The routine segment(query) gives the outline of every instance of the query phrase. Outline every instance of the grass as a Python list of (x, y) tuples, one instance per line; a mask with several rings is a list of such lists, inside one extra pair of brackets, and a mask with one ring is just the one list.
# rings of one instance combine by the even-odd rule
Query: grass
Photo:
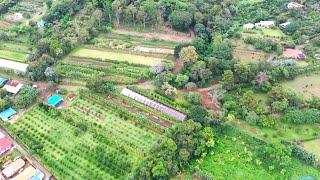
[(159, 64), (164, 61), (166, 60), (164, 59), (137, 55), (120, 53), (109, 51), (90, 49), (81, 48), (71, 53), (71, 56), (79, 57), (84, 58), (91, 58), (98, 59), (102, 61), (107, 61), (109, 60), (123, 62), (127, 62), (131, 64), (136, 64), (150, 66)]
[(261, 29), (262, 33), (264, 36), (268, 36), (280, 38), (281, 37), (285, 37), (285, 34), (279, 29), (278, 29), (265, 28)]
[(320, 157), (320, 140), (318, 137), (318, 139), (307, 141), (302, 143), (305, 150), (306, 150), (313, 153), (319, 157)]
[(244, 121), (235, 121), (234, 124), (247, 132), (251, 135), (272, 143), (278, 143), (282, 141), (282, 140), (291, 141), (298, 139), (302, 140), (305, 139), (313, 138), (320, 135), (320, 128), (319, 126), (309, 125), (293, 125), (281, 122), (277, 122), (275, 128), (265, 128), (257, 126), (254, 126), (250, 125)]
[(299, 93), (305, 97), (308, 98), (316, 97), (320, 97), (320, 90), (319, 92), (320, 84), (320, 75), (318, 74), (313, 74), (315, 75), (305, 76), (301, 76), (292, 81), (288, 81), (284, 83), (283, 84), (284, 87), (293, 89), (298, 93)]
[(17, 52), (6, 50), (0, 50), (0, 58), (2, 58), (15, 61), (21, 62), (25, 62), (26, 60), (26, 55), (25, 53)]
[(268, 180), (275, 179), (298, 179), (302, 176), (313, 176), (320, 179), (320, 174), (319, 170), (309, 166), (302, 164), (298, 159), (292, 158), (292, 162), (290, 166), (286, 168), (287, 172), (283, 175), (278, 171), (268, 170), (267, 166), (263, 161), (261, 165), (256, 164), (258, 159), (259, 159), (258, 155), (260, 148), (264, 146), (263, 144), (259, 143), (252, 139), (248, 139), (246, 136), (235, 134), (225, 133), (227, 134), (223, 134), (217, 143), (212, 153), (200, 160), (196, 161), (193, 165), (201, 170), (201, 171), (209, 173), (213, 175), (215, 179), (224, 179), (229, 180), (237, 179), (242, 180), (253, 179), (264, 179)]

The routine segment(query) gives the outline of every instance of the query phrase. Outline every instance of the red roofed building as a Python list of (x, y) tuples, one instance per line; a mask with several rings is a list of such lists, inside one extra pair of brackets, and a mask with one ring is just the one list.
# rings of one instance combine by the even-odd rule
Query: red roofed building
[(11, 141), (6, 137), (5, 137), (1, 139), (0, 140), (0, 155), (1, 155), (11, 149), (12, 145), (13, 145)]
[(6, 84), (3, 88), (7, 91), (13, 94), (17, 94), (21, 89), (23, 87), (23, 83), (22, 85), (21, 83), (11, 80), (6, 83)]
[(299, 49), (295, 48), (295, 49), (290, 48), (286, 48), (283, 54), (284, 54), (285, 57), (290, 58), (294, 58), (300, 60), (302, 60), (306, 58), (305, 54)]

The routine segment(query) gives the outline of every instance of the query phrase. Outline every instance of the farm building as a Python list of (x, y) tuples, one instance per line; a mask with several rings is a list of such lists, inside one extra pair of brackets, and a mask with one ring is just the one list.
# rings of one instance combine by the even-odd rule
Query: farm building
[(0, 78), (0, 87), (2, 87), (6, 84), (8, 80), (3, 78)]
[(25, 165), (25, 161), (22, 159), (20, 158), (18, 159), (7, 166), (2, 172), (6, 178), (10, 178), (11, 177), (17, 172)]
[(16, 62), (3, 59), (0, 59), (0, 67), (2, 68), (9, 69), (19, 72), (23, 72), (23, 73), (27, 72), (27, 69), (29, 65), (28, 64)]
[(286, 48), (283, 54), (284, 54), (285, 57), (290, 58), (294, 58), (300, 60), (302, 60), (306, 58), (305, 54), (302, 51), (302, 50), (296, 48), (294, 49), (290, 48)]
[(137, 101), (143, 104), (159, 111), (163, 113), (168, 115), (168, 116), (172, 117), (181, 121), (183, 121), (186, 119), (186, 115), (185, 115), (182, 113), (173, 109), (163, 105), (157, 102), (152, 100), (137, 93), (130, 90), (131, 89), (124, 88), (121, 93), (121, 94)]
[(42, 18), (41, 20), (37, 22), (38, 29), (39, 28), (44, 28), (46, 23)]
[(304, 5), (300, 4), (296, 2), (291, 2), (287, 4), (287, 8), (290, 9), (300, 8), (304, 8)]
[(9, 150), (10, 150), (13, 145), (9, 138), (5, 137), (4, 137), (0, 139), (0, 155), (1, 155)]
[(13, 94), (17, 94), (21, 89), (23, 86), (23, 84), (12, 80), (11, 80), (7, 82), (3, 88), (8, 92)]
[(61, 96), (57, 95), (55, 95), (51, 96), (48, 100), (48, 105), (55, 107), (57, 107), (63, 102), (63, 98)]
[(282, 29), (286, 29), (289, 24), (290, 26), (291, 22), (287, 22), (285, 23), (279, 24), (279, 27)]
[(256, 26), (254, 24), (250, 23), (243, 25), (243, 29), (246, 30), (250, 30), (254, 28)]
[(12, 180), (21, 180), (25, 179), (25, 180), (29, 179), (36, 173), (36, 169), (34, 168), (35, 167), (29, 166), (26, 168), (20, 173), (16, 176), (11, 179)]
[(13, 116), (16, 115), (16, 111), (14, 109), (10, 108), (7, 109), (0, 113), (0, 118), (4, 121), (10, 121), (8, 120), (12, 119)]
[(44, 174), (39, 170), (36, 170), (36, 172), (34, 174), (29, 180), (42, 180), (44, 178)]
[(72, 93), (68, 95), (68, 99), (69, 101), (73, 101), (76, 97), (76, 94)]
[(275, 26), (275, 22), (273, 21), (260, 21), (259, 23), (255, 23), (255, 27), (258, 28), (270, 28)]

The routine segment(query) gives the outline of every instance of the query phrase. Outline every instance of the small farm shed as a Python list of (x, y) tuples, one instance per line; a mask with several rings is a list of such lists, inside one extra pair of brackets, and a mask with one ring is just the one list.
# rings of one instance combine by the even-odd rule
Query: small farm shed
[(287, 8), (290, 9), (300, 8), (304, 8), (305, 6), (296, 2), (291, 2), (287, 4)]
[(13, 109), (11, 108), (9, 108), (4, 111), (0, 113), (0, 118), (4, 121), (10, 121), (8, 120), (12, 119), (13, 116), (16, 115), (17, 112)]
[(2, 172), (5, 176), (6, 178), (10, 178), (11, 177), (17, 172), (25, 165), (25, 161), (22, 159), (20, 158), (18, 159), (7, 166)]
[(42, 18), (41, 20), (37, 22), (38, 29), (39, 28), (44, 28), (46, 23)]
[(0, 78), (0, 87), (2, 87), (6, 84), (8, 80), (3, 78)]
[(55, 107), (57, 107), (63, 102), (63, 98), (61, 96), (57, 95), (55, 95), (51, 96), (48, 100), (48, 105)]
[(294, 59), (302, 60), (306, 58), (305, 54), (302, 52), (303, 51), (297, 48), (294, 49), (290, 48), (286, 48), (283, 54), (284, 54), (285, 57), (290, 58), (296, 58)]
[(39, 170), (37, 169), (35, 173), (29, 180), (42, 180), (44, 178), (44, 174)]
[(23, 84), (12, 80), (11, 80), (7, 82), (3, 88), (10, 93), (15, 94), (16, 94), (20, 91), (23, 86)]
[(0, 155), (1, 155), (11, 149), (12, 145), (13, 145), (11, 141), (6, 137), (2, 138), (0, 140)]
[(255, 23), (255, 27), (257, 28), (261, 27), (262, 28), (267, 28), (274, 27), (275, 26), (275, 22), (273, 21), (260, 21), (259, 23)]
[(68, 97), (69, 101), (73, 101), (76, 97), (76, 94), (72, 93), (68, 95)]

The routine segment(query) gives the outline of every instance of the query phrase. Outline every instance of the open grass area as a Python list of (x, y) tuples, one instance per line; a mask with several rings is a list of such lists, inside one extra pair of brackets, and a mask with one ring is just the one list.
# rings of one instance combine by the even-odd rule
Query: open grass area
[(246, 44), (243, 41), (243, 39), (239, 39), (235, 41), (234, 42), (234, 47), (235, 47), (233, 51), (233, 57), (238, 60), (245, 63), (256, 63), (261, 61), (265, 61), (268, 57), (269, 55), (266, 53), (260, 50), (256, 50), (252, 45)]
[(33, 108), (24, 115), (15, 123), (7, 127), (12, 135), (17, 138), (20, 143), (50, 171), (59, 179), (125, 179), (134, 167), (147, 155), (149, 150), (158, 138), (157, 134), (149, 130), (136, 125), (130, 120), (124, 119), (124, 113), (120, 117), (120, 113), (111, 108), (107, 105), (100, 105), (98, 100), (96, 102), (81, 96), (81, 97), (74, 101), (68, 109), (58, 112), (55, 110), (47, 110), (43, 107), (37, 106)]
[(294, 80), (283, 83), (283, 85), (284, 87), (293, 89), (298, 93), (299, 93), (307, 98), (318, 97), (320, 97), (320, 75), (318, 74), (313, 74), (315, 75), (306, 76), (302, 76), (298, 77)]
[(85, 58), (93, 58), (98, 60), (105, 61), (111, 60), (112, 61), (127, 62), (131, 64), (137, 64), (141, 65), (150, 66), (159, 64), (163, 61), (165, 61), (165, 59), (144, 56), (138, 55), (129, 54), (107, 51), (100, 50), (90, 49), (81, 48), (71, 53), (71, 56)]
[(221, 136), (214, 149), (213, 152), (206, 157), (194, 163), (194, 166), (198, 168), (202, 171), (213, 175), (214, 179), (225, 179), (229, 180), (237, 179), (242, 180), (253, 179), (264, 179), (268, 180), (275, 179), (298, 179), (302, 176), (312, 176), (316, 178), (316, 179), (320, 178), (320, 174), (319, 170), (309, 166), (303, 164), (297, 159), (293, 158), (290, 166), (286, 168), (286, 172), (283, 176), (279, 171), (273, 170), (269, 170), (263, 162), (258, 166), (257, 160), (259, 159), (258, 154), (261, 149), (264, 145), (250, 138), (250, 139), (243, 135), (226, 133)]
[(2, 58), (15, 61), (21, 62), (25, 62), (26, 60), (26, 54), (24, 53), (18, 52), (7, 50), (1, 50), (0, 48), (0, 58)]
[(303, 142), (302, 144), (304, 149), (315, 154), (316, 155), (320, 158), (320, 138), (317, 139)]
[(277, 122), (275, 128), (264, 128), (257, 126), (252, 126), (247, 123), (248, 122), (242, 121), (237, 121), (233, 123), (238, 127), (244, 130), (250, 134), (251, 135), (272, 143), (278, 143), (282, 141), (283, 140), (288, 141), (301, 140), (308, 139), (316, 137), (320, 135), (320, 126), (318, 125), (297, 125), (289, 124), (281, 122)]
[(278, 38), (282, 37), (285, 37), (285, 34), (279, 29), (264, 28), (262, 29), (261, 30), (263, 35), (265, 36), (276, 37), (280, 37)]

